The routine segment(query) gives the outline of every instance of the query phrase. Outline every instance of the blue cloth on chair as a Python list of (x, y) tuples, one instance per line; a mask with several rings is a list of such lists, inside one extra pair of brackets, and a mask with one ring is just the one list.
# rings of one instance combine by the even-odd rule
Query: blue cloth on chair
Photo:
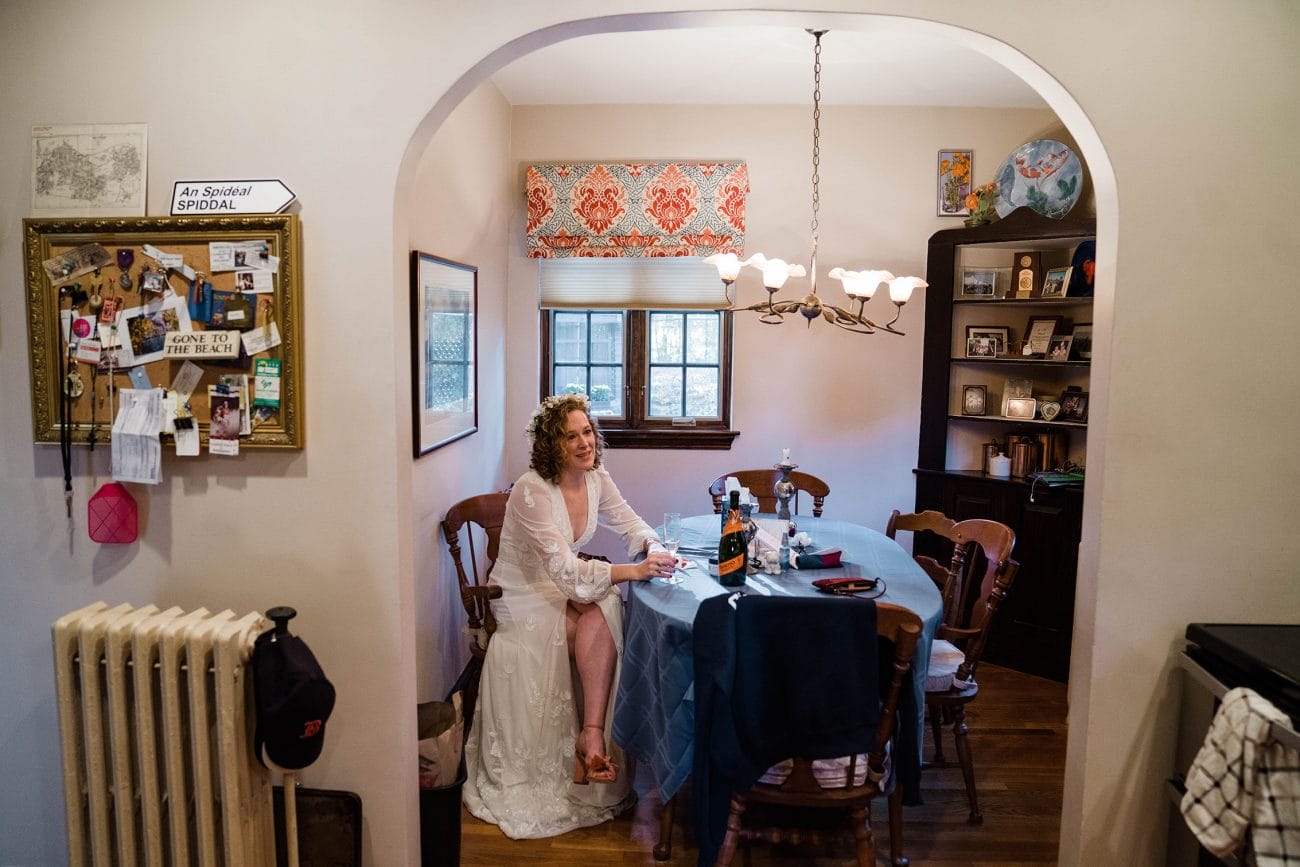
[(693, 627), (696, 698), (693, 788), (701, 866), (713, 865), (724, 834), (732, 790), (747, 790), (775, 762), (797, 755), (812, 759), (831, 758), (865, 752), (870, 749), (880, 717), (878, 648), (875, 602), (849, 598), (783, 598), (752, 595), (737, 598), (734, 610), (725, 595), (702, 602)]

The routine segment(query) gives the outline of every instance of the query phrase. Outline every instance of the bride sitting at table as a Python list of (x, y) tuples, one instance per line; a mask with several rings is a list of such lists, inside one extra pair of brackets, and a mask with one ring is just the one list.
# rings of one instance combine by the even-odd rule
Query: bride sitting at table
[[(531, 469), (516, 482), (508, 500), (492, 582), (502, 587), (502, 597), (492, 603), (498, 626), (488, 647), (481, 678), (478, 706), (466, 746), (465, 805), (474, 816), (497, 825), (511, 839), (546, 837), (607, 821), (631, 803), (628, 775), (618, 773), (622, 754), (611, 744), (607, 752), (613, 693), (622, 650), (623, 603), (615, 584), (671, 574), (676, 559), (659, 545), (654, 530), (631, 509), (601, 463), (602, 441), (585, 396), (566, 393), (545, 399), (527, 426), (532, 442)], [(643, 562), (617, 565), (579, 558), (578, 550), (592, 538), (598, 522), (623, 536), (629, 557), (648, 551)]]

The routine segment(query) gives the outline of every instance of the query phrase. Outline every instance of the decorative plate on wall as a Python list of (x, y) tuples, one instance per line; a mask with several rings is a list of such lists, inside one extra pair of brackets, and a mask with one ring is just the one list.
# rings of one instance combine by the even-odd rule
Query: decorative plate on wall
[(1082, 188), (1082, 167), (1078, 158), (1066, 144), (1052, 140), (1035, 140), (1022, 145), (1006, 158), (995, 174), (998, 190), (996, 209), (1000, 217), (1004, 217), (1017, 208), (1027, 205), (1038, 213), (1053, 219), (1063, 218), (1077, 202)]

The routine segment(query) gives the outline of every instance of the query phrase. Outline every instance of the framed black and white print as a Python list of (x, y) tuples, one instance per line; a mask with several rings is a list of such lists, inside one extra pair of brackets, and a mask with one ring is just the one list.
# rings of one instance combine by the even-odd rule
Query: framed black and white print
[(477, 430), (476, 372), (477, 368), (477, 268), (417, 251), (411, 251), (411, 325), (414, 456), (418, 458), (442, 446), (472, 434)]

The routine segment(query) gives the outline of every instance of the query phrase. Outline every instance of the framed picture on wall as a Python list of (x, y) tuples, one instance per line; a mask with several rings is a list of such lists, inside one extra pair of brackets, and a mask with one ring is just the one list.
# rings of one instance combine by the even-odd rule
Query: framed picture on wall
[(411, 329), (414, 456), (418, 458), (442, 446), (477, 432), (477, 373), (477, 268), (416, 251), (411, 252)]
[(965, 201), (972, 188), (973, 150), (945, 149), (938, 152), (938, 165), (937, 216), (969, 216), (970, 212)]

